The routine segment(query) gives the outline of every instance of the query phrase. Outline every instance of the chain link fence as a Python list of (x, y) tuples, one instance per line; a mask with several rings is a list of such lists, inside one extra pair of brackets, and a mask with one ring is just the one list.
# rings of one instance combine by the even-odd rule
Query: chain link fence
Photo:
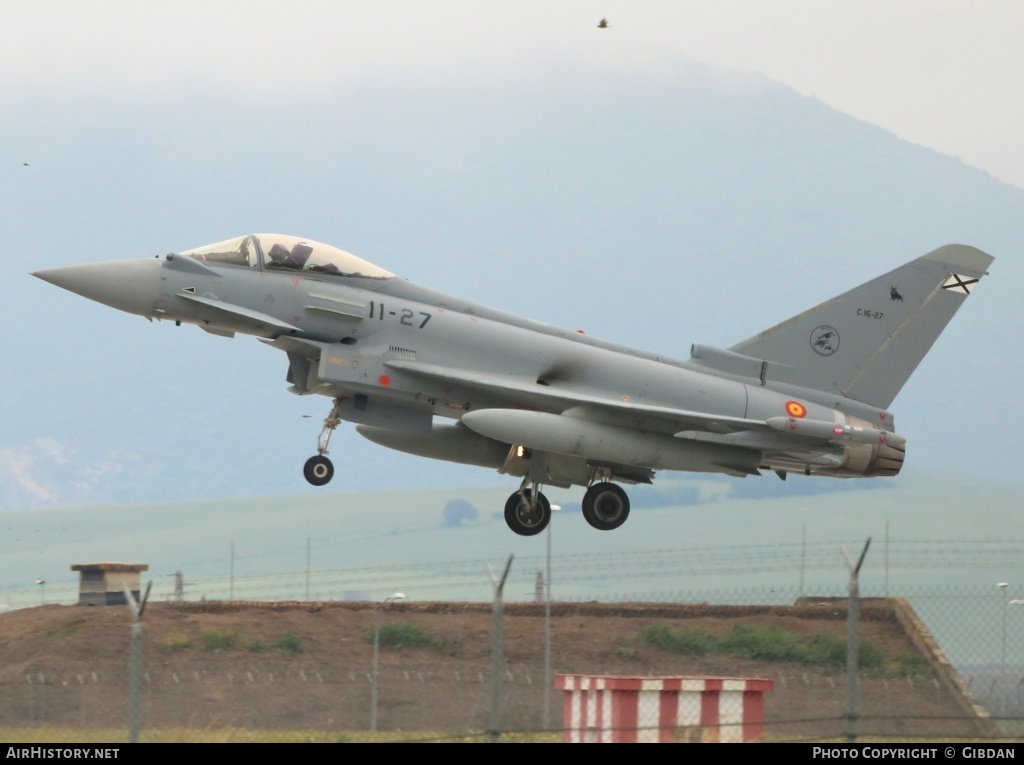
[[(146, 616), (139, 707), (142, 741), (199, 740), (487, 740), (491, 686), (491, 589), (484, 560), (392, 568), (314, 569), (205, 578), (157, 577)], [(500, 724), (502, 740), (560, 740), (573, 723), (571, 695), (555, 688), (555, 674), (613, 677), (761, 678), (772, 682), (763, 695), (763, 740), (837, 740), (849, 734), (849, 693), (845, 671), (847, 578), (834, 543), (618, 553), (613, 555), (518, 558), (505, 591)], [(995, 572), (1018, 571), (1024, 544), (1012, 542), (906, 542), (875, 546), (861, 579), (860, 662), (856, 729), (858, 736), (903, 739), (1018, 737), (1024, 722), (1024, 586), (1000, 581)], [(1, 594), (15, 610), (0, 615), (0, 742), (127, 740), (130, 616), (126, 607), (78, 608), (73, 584), (52, 582)], [(697, 740), (711, 736), (706, 727), (678, 725), (673, 740)], [(372, 635), (383, 631), (378, 668), (373, 664)], [(660, 726), (641, 714), (630, 724), (639, 730)], [(382, 604), (397, 584), (408, 601)], [(546, 604), (548, 569), (557, 601)], [(689, 586), (667, 590), (664, 583), (681, 581)]]
[[(541, 587), (549, 565), (555, 599), (609, 601), (680, 599), (699, 592), (719, 593), (734, 590), (745, 596), (772, 597), (772, 590), (790, 596), (845, 593), (847, 576), (839, 549), (860, 550), (864, 539), (745, 546), (729, 545), (688, 548), (669, 547), (640, 550), (603, 550), (598, 553), (561, 554), (555, 539), (552, 556), (518, 554), (506, 590), (506, 600), (533, 600), (543, 596)], [(294, 546), (294, 567), (267, 572), (263, 558), (245, 555), (227, 540), (222, 559), (207, 564), (203, 576), (192, 572), (152, 571), (153, 600), (331, 601), (336, 600), (378, 600), (398, 589), (414, 600), (486, 601), (492, 597), (487, 569), (497, 561), (477, 558), (449, 559), (442, 562), (334, 568), (313, 567), (305, 543)], [(1008, 581), (1017, 591), (1009, 600), (1022, 598), (1024, 581), (1024, 542), (1011, 540), (875, 540), (865, 561), (861, 589), (876, 596), (887, 596), (952, 584), (991, 587), (987, 595), (998, 601), (997, 582)], [(16, 587), (0, 587), (0, 602), (17, 609), (55, 603), (71, 604), (77, 601), (77, 580), (69, 570), (64, 578)]]

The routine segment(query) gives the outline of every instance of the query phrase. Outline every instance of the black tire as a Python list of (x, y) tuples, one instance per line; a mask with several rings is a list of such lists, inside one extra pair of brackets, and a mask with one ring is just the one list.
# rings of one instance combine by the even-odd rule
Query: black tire
[(321, 486), (327, 484), (333, 478), (334, 470), (331, 460), (322, 455), (316, 455), (307, 460), (303, 470), (305, 479), (311, 484), (315, 486)]
[(616, 484), (603, 482), (591, 486), (584, 495), (582, 503), (583, 515), (588, 524), (599, 530), (613, 530), (618, 528), (627, 520), (630, 510), (630, 502), (624, 490)]
[(538, 493), (536, 503), (531, 507), (531, 492), (528, 488), (521, 493), (517, 491), (511, 495), (505, 505), (505, 520), (510, 529), (517, 534), (523, 536), (532, 536), (540, 533), (547, 527), (551, 517), (551, 509), (549, 501), (542, 493)]

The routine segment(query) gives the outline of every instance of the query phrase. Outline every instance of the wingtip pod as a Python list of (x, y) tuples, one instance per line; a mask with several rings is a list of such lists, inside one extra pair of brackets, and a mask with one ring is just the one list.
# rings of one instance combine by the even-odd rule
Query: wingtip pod
[(876, 428), (860, 426), (849, 423), (840, 423), (810, 420), (779, 416), (769, 418), (764, 422), (774, 430), (804, 436), (826, 439), (837, 442), (876, 444), (887, 443), (892, 446), (901, 449), (905, 447), (906, 439), (894, 432), (880, 430)]
[(925, 255), (922, 259), (940, 263), (952, 271), (957, 272), (962, 272), (976, 278), (980, 278), (986, 274), (988, 268), (995, 258), (981, 250), (967, 245), (955, 244), (950, 244), (941, 247)]

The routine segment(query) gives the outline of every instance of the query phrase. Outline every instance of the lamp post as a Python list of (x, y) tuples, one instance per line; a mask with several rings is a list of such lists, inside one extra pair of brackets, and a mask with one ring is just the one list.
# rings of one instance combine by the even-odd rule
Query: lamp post
[(1007, 627), (1008, 601), (1007, 594), (1008, 582), (999, 582), (996, 586), (1000, 589), (1002, 604), (1002, 617), (1001, 640), (1000, 665), (1000, 672), (1004, 677), (1006, 673), (1006, 657), (1007, 635)]
[(380, 621), (380, 610), (389, 603), (404, 601), (406, 596), (400, 592), (396, 592), (379, 603), (375, 611), (375, 621), (373, 645), (371, 687), (371, 721), (370, 726), (372, 731), (377, 731), (378, 684), (379, 678), (379, 643)]
[[(547, 530), (545, 588), (544, 598), (545, 602), (545, 635), (544, 658), (544, 693), (543, 716), (543, 730), (549, 730), (551, 718), (551, 698), (553, 682), (552, 673), (551, 620), (551, 561), (552, 525), (549, 520)], [(558, 505), (551, 505), (552, 514), (562, 508)]]
[[(1005, 606), (1003, 611), (1008, 610), (1008, 606), (1019, 606), (1024, 605), (1024, 600), (1020, 599), (1008, 599), (1006, 608)], [(1005, 646), (1006, 636), (1009, 634), (1006, 626), (1006, 616), (1004, 612), (1004, 627), (1003, 631), (1004, 637), (1004, 657), (1008, 648)], [(1007, 665), (1005, 671), (1009, 670)], [(1006, 661), (1005, 657), (1004, 662)]]

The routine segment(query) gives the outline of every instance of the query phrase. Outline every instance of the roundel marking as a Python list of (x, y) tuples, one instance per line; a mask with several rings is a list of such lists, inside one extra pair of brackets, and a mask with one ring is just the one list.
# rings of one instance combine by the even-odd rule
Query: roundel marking
[(785, 410), (789, 416), (795, 418), (802, 418), (806, 416), (806, 408), (798, 402), (790, 400), (785, 403)]

